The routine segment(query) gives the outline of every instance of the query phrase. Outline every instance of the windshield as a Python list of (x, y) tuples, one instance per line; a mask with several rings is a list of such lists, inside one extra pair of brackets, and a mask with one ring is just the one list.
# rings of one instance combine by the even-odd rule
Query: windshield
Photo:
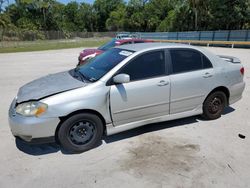
[(100, 47), (97, 49), (105, 51), (115, 46), (116, 39), (112, 39), (112, 40)]
[(126, 50), (115, 48), (113, 48), (91, 59), (85, 64), (76, 68), (75, 71), (79, 72), (84, 78), (91, 82), (97, 81), (98, 80), (113, 68), (123, 60), (132, 54), (133, 54), (133, 51)]

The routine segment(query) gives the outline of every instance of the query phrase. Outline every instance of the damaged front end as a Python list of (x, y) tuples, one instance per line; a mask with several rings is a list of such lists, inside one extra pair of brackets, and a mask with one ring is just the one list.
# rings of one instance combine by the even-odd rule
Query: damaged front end
[(57, 117), (52, 117), (48, 118), (42, 116), (48, 111), (49, 105), (41, 101), (43, 99), (63, 92), (68, 91), (86, 86), (88, 82), (78, 78), (74, 73), (74, 69), (70, 71), (62, 72), (54, 74), (49, 75), (35, 80), (21, 87), (18, 92), (17, 96), (12, 102), (9, 109), (9, 124), (13, 135), (27, 142), (40, 141), (39, 137), (40, 138), (47, 142), (53, 141), (55, 130), (61, 120)]

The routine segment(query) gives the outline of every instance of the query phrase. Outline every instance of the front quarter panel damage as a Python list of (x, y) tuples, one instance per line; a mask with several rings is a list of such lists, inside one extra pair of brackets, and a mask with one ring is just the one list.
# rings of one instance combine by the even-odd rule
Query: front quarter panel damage
[(48, 104), (48, 110), (42, 117), (46, 118), (51, 117), (61, 117), (66, 116), (76, 111), (81, 110), (92, 110), (96, 111), (102, 115), (106, 122), (107, 123), (111, 123), (111, 120), (109, 110), (109, 87), (106, 87), (103, 82), (98, 82), (87, 86), (83, 88), (80, 88), (62, 93), (61, 93), (44, 99), (40, 101)]

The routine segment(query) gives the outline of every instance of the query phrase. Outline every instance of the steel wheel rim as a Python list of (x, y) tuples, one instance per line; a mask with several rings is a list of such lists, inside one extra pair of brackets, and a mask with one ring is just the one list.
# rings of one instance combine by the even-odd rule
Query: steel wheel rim
[(216, 96), (213, 98), (212, 99), (209, 103), (208, 108), (208, 109), (211, 114), (215, 114), (221, 111), (222, 111), (223, 105), (223, 101), (220, 97)]
[(96, 131), (94, 123), (86, 120), (82, 120), (77, 122), (70, 128), (68, 136), (71, 143), (72, 143), (76, 145), (84, 145), (88, 143), (92, 140), (94, 136)]

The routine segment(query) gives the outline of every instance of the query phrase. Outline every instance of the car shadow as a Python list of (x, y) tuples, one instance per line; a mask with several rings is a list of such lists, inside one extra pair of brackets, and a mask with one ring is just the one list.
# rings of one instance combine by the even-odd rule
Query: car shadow
[(222, 114), (223, 115), (229, 114), (230, 113), (236, 110), (230, 106), (227, 106), (224, 110)]
[[(103, 138), (104, 142), (108, 144), (114, 142), (121, 140), (126, 139), (140, 135), (151, 132), (159, 131), (160, 130), (175, 127), (181, 126), (198, 122), (198, 120), (204, 120), (199, 116), (195, 116), (191, 117), (175, 120), (158, 123), (150, 124), (140, 127), (123, 132), (114, 135), (108, 136), (104, 136)], [(55, 143), (45, 144), (29, 144), (17, 138), (16, 139), (16, 147), (21, 151), (27, 154), (36, 156), (49, 154), (52, 153), (56, 153), (60, 150), (62, 154), (68, 155), (75, 154), (77, 153), (74, 153), (68, 152), (62, 149), (59, 145)], [(231, 107), (226, 107), (222, 115), (226, 115), (236, 110), (235, 109)], [(103, 145), (101, 141), (96, 147)]]
[(36, 156), (40, 155), (44, 155), (52, 153), (56, 153), (57, 152), (61, 149), (59, 145), (55, 143), (41, 144), (30, 144), (18, 138), (16, 138), (15, 143), (16, 143), (16, 147), (21, 151), (27, 154)]
[(159, 131), (160, 130), (169, 128), (181, 126), (198, 122), (199, 116), (194, 116), (190, 117), (176, 120), (167, 121), (159, 123), (148, 124), (137, 128), (122, 132), (114, 135), (108, 136), (104, 136), (104, 140), (107, 144), (110, 143), (121, 140), (126, 139), (140, 135), (151, 132)]
[[(48, 155), (46, 154), (56, 153), (60, 151), (61, 151), (62, 154), (67, 155), (80, 154), (78, 153), (70, 152), (63, 149), (60, 145), (56, 143), (38, 144), (31, 144), (24, 141), (18, 138), (16, 138), (15, 143), (16, 143), (16, 147), (21, 151), (27, 154), (35, 156)], [(101, 144), (102, 146), (102, 141), (101, 141), (94, 147), (99, 147)]]

